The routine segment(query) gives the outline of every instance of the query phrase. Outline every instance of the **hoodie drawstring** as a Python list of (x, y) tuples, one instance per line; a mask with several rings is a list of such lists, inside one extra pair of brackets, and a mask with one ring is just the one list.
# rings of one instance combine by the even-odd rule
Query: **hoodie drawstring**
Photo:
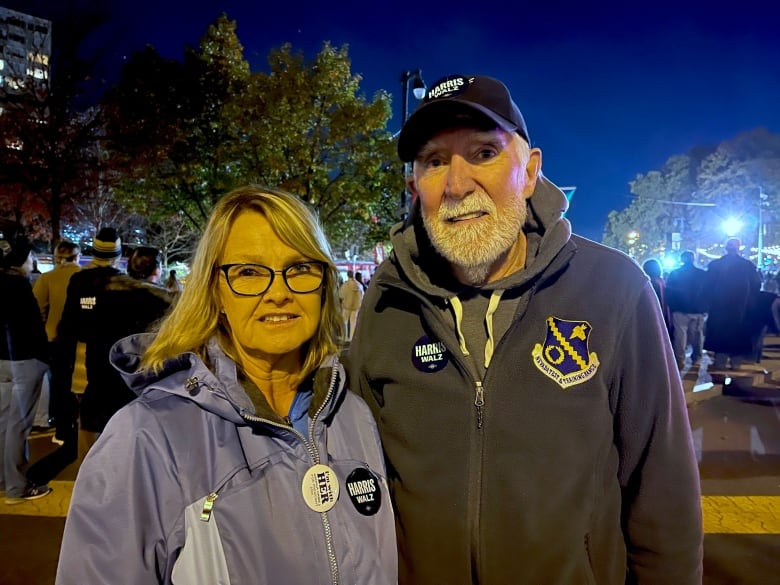
[(488, 337), (485, 347), (485, 359), (484, 364), (486, 370), (489, 366), (494, 352), (495, 343), (493, 327), (493, 316), (497, 309), (504, 290), (494, 290), (491, 296), (485, 318)]
[(461, 352), (465, 356), (469, 356), (470, 354), (467, 347), (465, 338), (462, 331), (463, 307), (461, 302), (456, 295), (449, 299), (453, 310), (455, 321), (455, 327)]

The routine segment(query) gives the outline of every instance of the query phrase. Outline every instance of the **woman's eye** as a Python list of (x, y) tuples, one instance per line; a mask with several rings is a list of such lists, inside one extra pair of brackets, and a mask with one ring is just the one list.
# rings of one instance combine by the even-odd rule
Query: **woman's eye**
[(259, 275), (259, 272), (257, 268), (250, 266), (241, 266), (238, 271), (238, 276), (245, 277), (250, 277)]
[(298, 263), (300, 264), (295, 264), (288, 267), (288, 272), (291, 274), (298, 274), (311, 272), (312, 268), (310, 264), (306, 263)]

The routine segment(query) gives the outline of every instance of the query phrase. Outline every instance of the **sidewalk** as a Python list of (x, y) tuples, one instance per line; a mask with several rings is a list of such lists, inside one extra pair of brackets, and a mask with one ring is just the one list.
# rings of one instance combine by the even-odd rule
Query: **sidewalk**
[(711, 356), (705, 356), (697, 369), (686, 366), (681, 372), (686, 399), (688, 405), (717, 396), (725, 395), (752, 401), (770, 404), (780, 403), (780, 335), (766, 335), (761, 362), (745, 362), (739, 370), (714, 370)]

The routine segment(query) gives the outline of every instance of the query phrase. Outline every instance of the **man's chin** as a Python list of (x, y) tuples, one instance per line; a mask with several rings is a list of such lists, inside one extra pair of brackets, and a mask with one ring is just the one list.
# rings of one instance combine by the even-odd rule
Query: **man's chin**
[(464, 284), (472, 286), (479, 286), (484, 284), (487, 280), (490, 274), (491, 268), (491, 264), (472, 264), (467, 266), (457, 263), (452, 263), (457, 279)]

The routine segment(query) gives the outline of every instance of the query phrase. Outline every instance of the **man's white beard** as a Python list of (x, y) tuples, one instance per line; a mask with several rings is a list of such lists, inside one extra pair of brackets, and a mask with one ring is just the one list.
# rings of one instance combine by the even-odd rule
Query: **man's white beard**
[[(495, 262), (515, 245), (527, 215), (526, 200), (521, 196), (516, 197), (513, 204), (503, 208), (499, 211), (492, 199), (486, 193), (476, 192), (458, 200), (445, 199), (434, 215), (428, 216), (423, 212), (423, 221), (430, 240), (439, 253), (451, 263), (459, 268), (462, 277), (471, 285), (480, 285), (486, 281)], [(466, 225), (455, 222), (447, 221), (451, 218), (479, 212), (488, 213), (474, 223)]]

